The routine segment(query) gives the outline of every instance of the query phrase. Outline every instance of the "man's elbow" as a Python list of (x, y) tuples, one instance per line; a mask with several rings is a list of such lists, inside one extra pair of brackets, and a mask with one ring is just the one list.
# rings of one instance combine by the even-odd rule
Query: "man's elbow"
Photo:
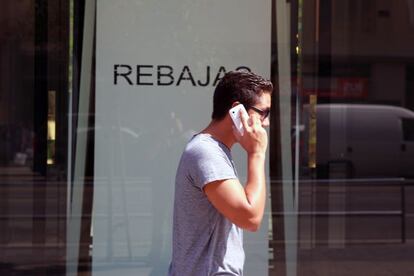
[(260, 228), (261, 223), (262, 219), (260, 218), (250, 218), (252, 219), (247, 219), (240, 227), (250, 232), (257, 232)]
[(235, 224), (239, 227), (245, 230), (252, 232), (257, 232), (260, 228), (261, 223), (263, 218), (263, 214), (264, 213), (259, 210), (254, 209), (249, 206), (244, 207), (246, 208), (241, 208), (239, 209), (230, 216), (228, 218)]

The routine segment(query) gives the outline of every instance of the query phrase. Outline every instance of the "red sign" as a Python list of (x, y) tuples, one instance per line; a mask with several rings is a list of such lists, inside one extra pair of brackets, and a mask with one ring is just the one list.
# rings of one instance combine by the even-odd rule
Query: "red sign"
[(360, 78), (357, 77), (353, 78), (333, 78), (329, 83), (331, 87), (321, 87), (317, 89), (308, 89), (304, 86), (302, 90), (304, 95), (316, 94), (320, 97), (341, 98), (346, 98), (359, 99), (368, 97), (368, 78)]

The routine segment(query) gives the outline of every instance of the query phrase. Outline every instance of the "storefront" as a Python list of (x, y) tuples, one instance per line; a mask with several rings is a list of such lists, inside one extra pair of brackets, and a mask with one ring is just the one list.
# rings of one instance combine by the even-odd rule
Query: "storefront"
[[(411, 199), (414, 191), (414, 1), (346, 0), (201, 1), (79, 0), (5, 0), (0, 11), (0, 249), (0, 275), (166, 275), (171, 255), (171, 227), (175, 169), (185, 143), (210, 121), (214, 87), (226, 71), (242, 69), (254, 71), (272, 80), (275, 85), (269, 130), (270, 144), (267, 161), (268, 195), (266, 217), (258, 233), (245, 234), (245, 275), (410, 275), (414, 268), (410, 257), (414, 248), (414, 206)], [(245, 153), (236, 145), (232, 152), (242, 181), (245, 177)]]

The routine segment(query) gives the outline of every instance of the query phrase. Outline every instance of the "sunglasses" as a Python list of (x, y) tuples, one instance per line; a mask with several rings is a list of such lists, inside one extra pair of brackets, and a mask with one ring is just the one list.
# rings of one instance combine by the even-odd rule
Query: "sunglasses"
[(253, 106), (252, 106), (248, 109), (251, 109), (260, 115), (261, 122), (262, 121), (264, 121), (270, 114), (270, 109), (263, 110)]

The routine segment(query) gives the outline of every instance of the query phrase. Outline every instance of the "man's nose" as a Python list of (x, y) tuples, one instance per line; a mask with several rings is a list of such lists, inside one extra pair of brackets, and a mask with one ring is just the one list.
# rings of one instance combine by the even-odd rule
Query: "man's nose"
[(262, 121), (262, 127), (269, 127), (270, 123), (270, 119), (271, 118), (267, 117)]

